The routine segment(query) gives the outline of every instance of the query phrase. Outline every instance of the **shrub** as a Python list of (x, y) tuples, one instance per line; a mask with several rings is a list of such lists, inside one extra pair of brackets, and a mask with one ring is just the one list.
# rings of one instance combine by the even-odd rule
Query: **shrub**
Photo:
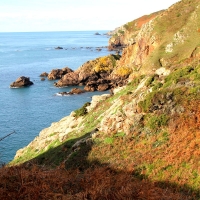
[(75, 117), (78, 117), (83, 116), (87, 114), (87, 110), (86, 107), (90, 105), (90, 102), (85, 103), (81, 108), (80, 108), (74, 111), (75, 113)]
[(111, 72), (116, 65), (116, 61), (120, 59), (121, 56), (119, 55), (111, 55), (107, 56), (101, 57), (97, 60), (96, 66), (95, 64), (94, 70), (96, 73), (107, 72)]
[(132, 69), (128, 67), (122, 66), (120, 67), (118, 67), (115, 72), (116, 75), (123, 76), (127, 76), (131, 74), (132, 73)]
[(146, 123), (147, 126), (151, 129), (156, 131), (157, 130), (161, 127), (164, 126), (166, 126), (169, 119), (167, 115), (163, 114), (159, 115), (147, 115), (145, 119)]

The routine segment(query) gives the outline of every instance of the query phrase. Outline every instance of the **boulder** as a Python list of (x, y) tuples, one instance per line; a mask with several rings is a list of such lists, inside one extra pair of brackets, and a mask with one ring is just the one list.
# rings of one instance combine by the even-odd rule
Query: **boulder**
[(108, 83), (105, 83), (98, 85), (97, 90), (100, 91), (105, 91), (109, 89), (110, 89), (109, 86), (109, 84)]
[(73, 72), (73, 70), (67, 67), (66, 67), (62, 69), (53, 69), (48, 75), (48, 79), (50, 80), (54, 80), (62, 78), (62, 76), (63, 76), (68, 73)]
[(79, 94), (84, 93), (84, 90), (82, 90), (78, 88), (74, 88), (69, 92), (72, 94)]
[(44, 73), (40, 74), (40, 77), (47, 77), (48, 75), (48, 73), (46, 72), (42, 72)]
[(54, 48), (57, 50), (60, 50), (64, 48), (59, 46)]
[(71, 72), (66, 74), (56, 83), (53, 84), (57, 87), (63, 87), (68, 86), (79, 85), (78, 76), (79, 78), (78, 73), (74, 72)]
[(10, 84), (10, 87), (13, 88), (27, 87), (28, 86), (33, 85), (33, 82), (31, 82), (29, 77), (22, 76), (20, 77), (14, 82)]
[(84, 90), (89, 91), (105, 91), (111, 89), (112, 84), (111, 84), (110, 80), (106, 79), (100, 79), (96, 81), (91, 81), (87, 82), (86, 87), (85, 85)]

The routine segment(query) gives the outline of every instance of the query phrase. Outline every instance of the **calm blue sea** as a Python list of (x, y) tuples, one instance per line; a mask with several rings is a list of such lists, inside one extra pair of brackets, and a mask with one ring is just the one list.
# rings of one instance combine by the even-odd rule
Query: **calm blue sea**
[[(55, 88), (53, 85), (54, 81), (41, 81), (39, 75), (43, 72), (50, 72), (52, 69), (68, 67), (75, 70), (85, 62), (94, 58), (110, 54), (105, 47), (101, 51), (97, 51), (95, 47), (108, 46), (108, 36), (102, 34), (108, 31), (98, 31), (102, 35), (95, 35), (93, 31), (82, 32), (44, 32), (22, 33), (0, 33), (0, 138), (14, 131), (17, 132), (0, 142), (0, 161), (7, 163), (12, 160), (17, 150), (25, 146), (38, 135), (41, 130), (50, 126), (52, 122), (58, 121), (65, 116), (69, 115), (70, 112), (82, 106), (85, 102), (90, 101), (92, 96), (96, 94), (103, 94), (99, 92), (84, 93), (80, 95), (66, 96), (54, 96), (58, 92), (71, 90), (71, 87), (63, 88)], [(30, 77), (30, 80), (34, 82), (34, 85), (28, 88), (13, 89), (9, 88), (10, 83), (14, 81), (22, 75)], [(65, 48), (62, 50), (54, 50), (58, 46)], [(89, 49), (85, 47), (93, 47)]]

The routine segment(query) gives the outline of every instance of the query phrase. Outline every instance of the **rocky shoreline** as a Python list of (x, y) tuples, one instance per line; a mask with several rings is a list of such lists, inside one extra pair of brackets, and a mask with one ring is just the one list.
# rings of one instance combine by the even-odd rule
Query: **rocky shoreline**
[[(84, 90), (80, 92), (79, 90), (79, 94), (85, 91), (89, 92), (92, 91), (102, 91), (111, 90), (115, 88), (116, 87), (125, 85), (127, 82), (127, 75), (122, 75), (118, 74), (118, 75), (115, 73), (117, 62), (120, 58), (122, 56), (118, 55), (110, 54), (110, 55), (98, 58), (88, 61), (81, 66), (76, 70), (74, 72), (71, 68), (66, 67), (62, 69), (53, 69), (50, 73), (44, 72), (40, 74), (41, 80), (45, 80), (43, 79), (46, 78), (49, 80), (55, 80), (54, 85), (56, 87), (79, 86), (84, 86)], [(70, 92), (65, 92), (60, 95), (67, 95), (74, 94), (74, 90)], [(77, 93), (76, 91), (75, 94)]]
[[(118, 62), (122, 56), (118, 54), (111, 54), (106, 56), (100, 57), (93, 60), (90, 60), (85, 63), (76, 70), (73, 70), (68, 67), (65, 67), (61, 69), (53, 69), (48, 73), (46, 72), (40, 73), (41, 81), (44, 81), (46, 78), (51, 81), (55, 79), (54, 86), (57, 87), (78, 86), (84, 86), (84, 90), (82, 92), (78, 92), (79, 94), (85, 92), (101, 91), (112, 90), (117, 87), (125, 85), (127, 83), (127, 79), (131, 71), (123, 70), (124, 71), (119, 71)], [(14, 82), (10, 84), (10, 88), (16, 88), (25, 87), (29, 86), (33, 84), (28, 77), (21, 76)], [(72, 92), (66, 92), (64, 95), (74, 94), (73, 90)]]

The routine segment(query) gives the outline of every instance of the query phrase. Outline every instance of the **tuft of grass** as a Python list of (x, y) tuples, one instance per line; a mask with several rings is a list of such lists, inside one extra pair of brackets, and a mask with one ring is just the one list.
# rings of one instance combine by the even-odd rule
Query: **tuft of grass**
[(87, 108), (90, 104), (90, 102), (86, 102), (82, 107), (74, 111), (75, 113), (75, 117), (85, 116), (87, 113), (87, 111), (86, 106)]
[(169, 120), (169, 117), (165, 114), (157, 115), (147, 114), (145, 117), (144, 122), (146, 126), (147, 127), (154, 131), (155, 132), (161, 128), (162, 127), (166, 126)]

